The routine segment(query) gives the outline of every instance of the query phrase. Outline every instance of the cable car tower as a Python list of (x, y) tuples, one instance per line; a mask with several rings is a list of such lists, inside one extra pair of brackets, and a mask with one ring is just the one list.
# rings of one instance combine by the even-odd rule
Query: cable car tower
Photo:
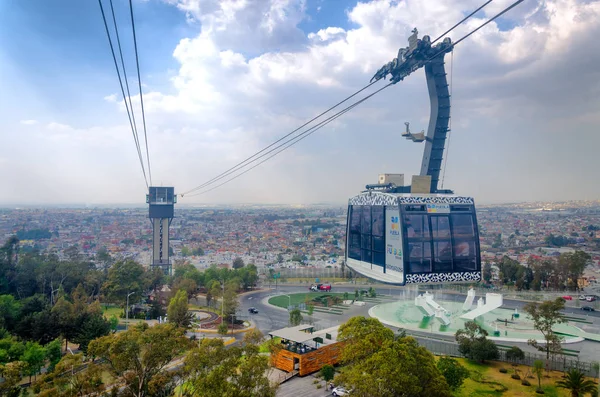
[(408, 40), (409, 46), (399, 50), (397, 57), (379, 69), (371, 81), (391, 76), (390, 81), (393, 85), (424, 66), (430, 101), (430, 118), (427, 132), (412, 133), (407, 122), (402, 136), (414, 142), (425, 142), (420, 174), (412, 177), (412, 185), (404, 185), (404, 174), (380, 174), (378, 184), (366, 185), (366, 191), (349, 199), (346, 247), (346, 264), (354, 270), (370, 278), (386, 283), (399, 285), (450, 282), (476, 282), (481, 280), (481, 266), (479, 238), (473, 198), (454, 195), (452, 191), (440, 189), (438, 185), (450, 117), (450, 97), (444, 64), (444, 56), (453, 50), (454, 45), (449, 37), (434, 46), (428, 35), (418, 39), (418, 32), (415, 28)]
[(174, 187), (156, 187), (150, 186), (149, 193), (146, 197), (146, 201), (149, 205), (149, 218), (152, 224), (153, 230), (153, 247), (151, 268), (160, 268), (167, 275), (172, 275), (172, 267), (169, 257), (169, 228), (174, 215), (174, 205), (177, 201), (177, 197), (174, 193)]

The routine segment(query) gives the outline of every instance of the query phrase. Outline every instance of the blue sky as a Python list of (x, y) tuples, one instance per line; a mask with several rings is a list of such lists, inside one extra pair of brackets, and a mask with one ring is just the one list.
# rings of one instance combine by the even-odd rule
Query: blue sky
[[(200, 184), (250, 155), (365, 84), (380, 66), (392, 59), (415, 25), (421, 34), (436, 36), (479, 5), (477, 1), (442, 0), (425, 5), (419, 0), (330, 1), (312, 0), (134, 0), (134, 6), (154, 183), (173, 184), (180, 193)], [(600, 1), (555, 0), (526, 2), (456, 48), (453, 64), (453, 135), (446, 172), (446, 185), (483, 202), (583, 199), (598, 198), (600, 188), (589, 182), (597, 175), (593, 160), (598, 143), (600, 76), (597, 69), (600, 51), (593, 51), (600, 28)], [(0, 1), (0, 176), (12, 188), (0, 193), (0, 203), (134, 203), (144, 196), (144, 185), (97, 1), (71, 0)], [(185, 199), (188, 203), (251, 202), (284, 203), (343, 202), (383, 172), (418, 173), (423, 146), (411, 145), (399, 136), (407, 120), (418, 130), (428, 125), (429, 105), (424, 77), (421, 70), (279, 156), (230, 183), (205, 195)], [(138, 93), (127, 0), (114, 1), (133, 96)], [(450, 34), (455, 40), (507, 5), (508, 1), (496, 0), (482, 13)]]

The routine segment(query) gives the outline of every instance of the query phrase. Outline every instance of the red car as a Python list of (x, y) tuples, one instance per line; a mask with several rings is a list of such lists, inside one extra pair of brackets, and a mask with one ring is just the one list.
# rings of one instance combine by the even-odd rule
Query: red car
[(313, 284), (309, 289), (309, 290), (314, 291), (330, 291), (331, 289), (331, 285), (327, 284)]
[(570, 302), (573, 298), (570, 296), (563, 296), (561, 297), (565, 300), (569, 300)]

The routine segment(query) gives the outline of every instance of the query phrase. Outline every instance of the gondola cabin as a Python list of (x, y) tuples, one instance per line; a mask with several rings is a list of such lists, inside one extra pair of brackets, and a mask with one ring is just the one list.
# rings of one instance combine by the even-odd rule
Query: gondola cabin
[(386, 283), (398, 285), (451, 282), (451, 283), (481, 281), (481, 265), (479, 239), (474, 200), (470, 197), (466, 197), (446, 194), (423, 194), (389, 193), (374, 191), (367, 191), (349, 199), (346, 247), (346, 262), (348, 267), (369, 278)]

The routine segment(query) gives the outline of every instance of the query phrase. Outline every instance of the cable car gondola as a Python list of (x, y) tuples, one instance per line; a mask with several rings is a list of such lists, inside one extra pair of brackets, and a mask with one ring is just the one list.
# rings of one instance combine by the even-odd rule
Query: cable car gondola
[(409, 40), (409, 46), (400, 50), (398, 57), (380, 69), (374, 78), (379, 79), (391, 73), (393, 82), (398, 82), (419, 68), (424, 66), (429, 91), (431, 110), (429, 126), (425, 140), (420, 134), (411, 134), (408, 125), (402, 136), (415, 142), (426, 141), (420, 176), (413, 176), (411, 186), (404, 186), (404, 176), (400, 174), (380, 174), (379, 184), (367, 185), (365, 191), (349, 199), (348, 206), (346, 244), (346, 263), (348, 267), (367, 277), (386, 283), (398, 285), (451, 282), (476, 282), (481, 280), (481, 264), (478, 227), (474, 199), (470, 197), (456, 195), (450, 190), (438, 189), (439, 176), (450, 116), (450, 98), (444, 65), (444, 55), (453, 48), (449, 38), (433, 47), (428, 36), (418, 39), (418, 32), (415, 28)]

